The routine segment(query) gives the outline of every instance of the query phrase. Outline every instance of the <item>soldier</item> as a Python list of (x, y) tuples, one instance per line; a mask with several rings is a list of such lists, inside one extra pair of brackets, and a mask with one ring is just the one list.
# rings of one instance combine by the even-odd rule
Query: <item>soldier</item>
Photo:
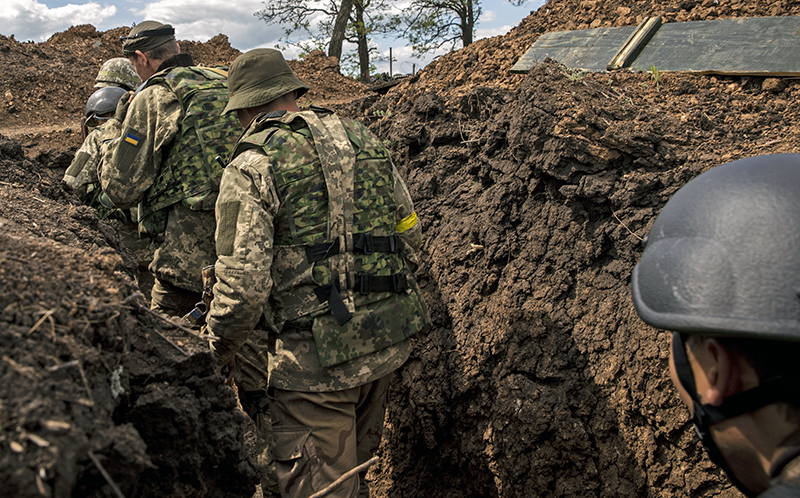
[(130, 212), (115, 209), (113, 205), (102, 193), (98, 176), (99, 164), (102, 157), (101, 148), (101, 139), (103, 126), (108, 119), (113, 116), (118, 102), (122, 95), (137, 88), (142, 83), (133, 66), (127, 58), (111, 58), (103, 63), (96, 77), (95, 91), (88, 99), (84, 118), (80, 121), (84, 140), (65, 174), (64, 181), (71, 186), (80, 199), (86, 204), (95, 208), (103, 219), (115, 212), (124, 221), (129, 221)]
[[(225, 112), (234, 112), (246, 128), (223, 175), (217, 207), (217, 282), (207, 322), (209, 331), (221, 338), (214, 344), (221, 365), (236, 367), (229, 362), (264, 313), (278, 332), (271, 342), (272, 363), (268, 376), (273, 435), (270, 450), (276, 462), (281, 496), (306, 497), (331, 485), (346, 472), (368, 461), (380, 442), (385, 410), (386, 391), (392, 374), (409, 356), (410, 338), (429, 323), (426, 307), (412, 274), (421, 242), (421, 229), (409, 195), (383, 144), (358, 121), (338, 118), (332, 111), (315, 107), (301, 112), (295, 100), (309, 88), (297, 79), (279, 51), (258, 48), (241, 55), (230, 67), (231, 97)], [(365, 470), (332, 489), (334, 497), (369, 496)]]
[(678, 191), (659, 214), (646, 241), (646, 248), (632, 275), (632, 292), (635, 309), (645, 322), (657, 328), (672, 331), (670, 370), (673, 382), (693, 416), (692, 420), (708, 455), (746, 496), (800, 497), (800, 370), (796, 367), (800, 349), (800, 232), (796, 224), (800, 216), (800, 154), (780, 154), (753, 157), (724, 164), (698, 176)]
[(134, 91), (142, 83), (141, 79), (128, 59), (124, 57), (111, 58), (102, 65), (96, 77), (96, 83), (93, 88), (100, 88), (114, 86), (122, 88), (128, 91)]
[(201, 300), (202, 284), (199, 271), (216, 260), (213, 238), (215, 226), (214, 210), (222, 168), (218, 156), (225, 157), (231, 152), (241, 129), (235, 118), (220, 116), (228, 98), (227, 78), (223, 71), (194, 66), (190, 55), (181, 53), (171, 25), (146, 20), (133, 28), (128, 36), (122, 37), (123, 52), (144, 82), (132, 98), (125, 96), (120, 100), (115, 116), (108, 121), (104, 133), (107, 140), (100, 176), (103, 191), (118, 208), (137, 207), (139, 236), (151, 239), (155, 249), (149, 268), (155, 280), (151, 293), (151, 308), (172, 316), (182, 316)]
[[(236, 117), (220, 115), (228, 99), (227, 73), (221, 70), (194, 66), (189, 54), (181, 54), (172, 26), (154, 21), (144, 21), (133, 28), (127, 37), (123, 37), (123, 51), (145, 82), (131, 100), (122, 99), (106, 136), (113, 139), (107, 146), (101, 177), (103, 189), (116, 206), (132, 206), (138, 203), (139, 235), (152, 240), (155, 250), (149, 268), (155, 280), (151, 292), (151, 308), (171, 316), (183, 316), (202, 300), (201, 270), (216, 260), (214, 241), (215, 219), (214, 207), (223, 166), (222, 159), (229, 155), (242, 129)], [(239, 397), (244, 409), (260, 427), (270, 429), (269, 413), (262, 399), (266, 383), (267, 358), (257, 333), (243, 349), (239, 358), (244, 368), (238, 374)], [(274, 473), (266, 456), (266, 434), (257, 431), (259, 462), (265, 469), (262, 476), (262, 492), (265, 497), (277, 495)]]
[(73, 190), (82, 202), (96, 209), (101, 219), (105, 218), (115, 213), (124, 221), (130, 221), (130, 213), (116, 209), (100, 188), (100, 182), (98, 176), (99, 163), (102, 156), (101, 151), (101, 137), (104, 126), (108, 119), (114, 115), (119, 99), (128, 92), (124, 89), (113, 85), (96, 90), (88, 99), (85, 112), (85, 125), (91, 129), (65, 173), (64, 180)]

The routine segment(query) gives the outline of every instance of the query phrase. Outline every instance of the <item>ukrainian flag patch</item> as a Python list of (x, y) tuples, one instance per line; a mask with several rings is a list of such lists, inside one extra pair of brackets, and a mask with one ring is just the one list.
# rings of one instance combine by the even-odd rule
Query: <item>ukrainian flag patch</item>
[(132, 144), (134, 146), (138, 146), (138, 144), (140, 140), (140, 138), (135, 135), (131, 133), (127, 133), (124, 140), (128, 143)]

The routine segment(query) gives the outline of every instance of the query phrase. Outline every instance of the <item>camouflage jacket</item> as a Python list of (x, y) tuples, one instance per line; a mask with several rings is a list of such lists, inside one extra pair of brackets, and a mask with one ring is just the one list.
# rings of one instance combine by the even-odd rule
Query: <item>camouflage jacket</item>
[[(215, 346), (222, 364), (239, 348), (264, 312), (279, 331), (275, 342), (269, 383), (276, 388), (303, 391), (328, 391), (352, 388), (387, 375), (407, 361), (410, 346), (408, 338), (428, 324), (427, 310), (411, 273), (416, 266), (415, 252), (421, 244), (421, 230), (408, 192), (381, 142), (358, 121), (337, 119), (330, 111), (318, 109), (296, 113), (273, 113), (256, 118), (240, 140), (233, 159), (224, 172), (217, 207), (217, 253), (215, 296), (207, 320), (210, 332), (222, 338)], [(392, 233), (400, 232), (399, 272), (391, 267), (391, 253), (375, 260), (373, 255), (383, 250), (360, 253), (328, 248), (328, 255), (320, 259), (331, 268), (358, 267), (358, 277), (368, 273), (408, 277), (409, 286), (400, 290), (372, 292), (364, 288), (353, 292), (354, 272), (322, 271), (306, 251), (317, 246), (320, 224), (323, 240), (336, 240), (337, 229), (351, 247), (359, 232), (376, 233), (376, 239), (387, 239), (387, 225)], [(312, 292), (326, 283), (337, 286), (343, 304), (352, 314), (351, 322), (337, 324), (328, 302)], [(319, 339), (332, 331), (344, 331), (346, 340), (325, 345)], [(350, 154), (350, 187), (346, 188), (348, 159), (342, 155)], [(362, 351), (348, 351), (354, 346), (374, 342)], [(386, 221), (379, 223), (365, 213), (376, 213)], [(321, 354), (324, 348), (334, 349), (332, 356)]]
[(83, 202), (88, 204), (89, 194), (100, 187), (100, 182), (98, 176), (98, 167), (101, 157), (101, 140), (103, 124), (89, 132), (81, 146), (76, 153), (70, 165), (66, 171), (63, 180), (72, 188), (75, 193)]
[[(181, 133), (185, 114), (179, 97), (165, 85), (156, 84), (145, 87), (129, 102), (123, 97), (118, 105), (116, 114), (104, 127), (103, 138), (105, 142), (100, 177), (102, 189), (111, 201), (119, 208), (133, 207), (145, 198), (151, 188), (159, 179), (163, 163)], [(213, 239), (215, 227), (214, 210), (200, 209), (179, 202), (162, 211), (162, 227), (154, 240), (155, 250), (150, 270), (156, 276), (181, 288), (196, 292), (202, 292), (201, 271), (203, 267), (214, 263), (216, 257)], [(186, 58), (179, 59), (183, 68), (187, 65)], [(238, 135), (237, 131), (232, 134), (234, 142)]]
[(98, 174), (102, 155), (102, 143), (103, 124), (90, 131), (65, 173), (63, 180), (68, 184), (83, 203), (97, 210), (101, 219), (113, 216), (127, 222), (134, 221), (135, 215), (129, 210), (118, 210), (102, 191)]

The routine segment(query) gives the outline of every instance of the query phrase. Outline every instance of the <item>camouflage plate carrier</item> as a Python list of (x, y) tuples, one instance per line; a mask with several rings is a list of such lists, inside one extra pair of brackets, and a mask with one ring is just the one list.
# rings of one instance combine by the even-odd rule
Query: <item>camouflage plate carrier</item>
[(426, 306), (406, 261), (414, 252), (402, 242), (400, 233), (417, 223), (414, 213), (397, 223), (397, 207), (394, 197), (394, 170), (388, 151), (362, 124), (352, 120), (341, 120), (327, 109), (313, 108), (309, 111), (269, 113), (252, 125), (237, 147), (234, 156), (250, 147), (260, 147), (271, 157), (276, 187), (284, 208), (276, 218), (272, 274), (274, 281), (270, 302), (274, 323), (290, 323), (305, 328), (310, 324), (322, 367), (333, 366), (393, 345), (420, 331), (429, 322)]
[(160, 169), (159, 175), (139, 205), (139, 235), (157, 239), (163, 236), (166, 226), (168, 207), (180, 201), (192, 210), (214, 210), (224, 163), (218, 157), (224, 159), (231, 153), (242, 130), (236, 114), (221, 115), (228, 100), (227, 79), (224, 72), (207, 68), (191, 66), (171, 68), (148, 79), (147, 86), (158, 84), (165, 85), (177, 95), (184, 113), (180, 134), (171, 148)]

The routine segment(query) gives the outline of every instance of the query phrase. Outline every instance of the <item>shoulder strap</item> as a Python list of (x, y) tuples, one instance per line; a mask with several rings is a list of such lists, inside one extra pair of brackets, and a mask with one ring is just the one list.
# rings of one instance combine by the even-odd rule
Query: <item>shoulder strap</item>
[(228, 72), (222, 69), (213, 67), (202, 67), (202, 69), (216, 73), (221, 76), (225, 78), (228, 78)]
[[(309, 126), (318, 152), (329, 195), (328, 240), (338, 240), (343, 251), (329, 258), (331, 274), (338, 277), (339, 288), (343, 289), (340, 298), (349, 313), (355, 313), (355, 305), (353, 297), (352, 284), (347, 281), (349, 275), (353, 275), (355, 270), (353, 233), (355, 154), (344, 127), (338, 117), (331, 113), (325, 113), (320, 116), (313, 111), (304, 111), (299, 114)], [(335, 306), (335, 296), (331, 296), (330, 305)]]

